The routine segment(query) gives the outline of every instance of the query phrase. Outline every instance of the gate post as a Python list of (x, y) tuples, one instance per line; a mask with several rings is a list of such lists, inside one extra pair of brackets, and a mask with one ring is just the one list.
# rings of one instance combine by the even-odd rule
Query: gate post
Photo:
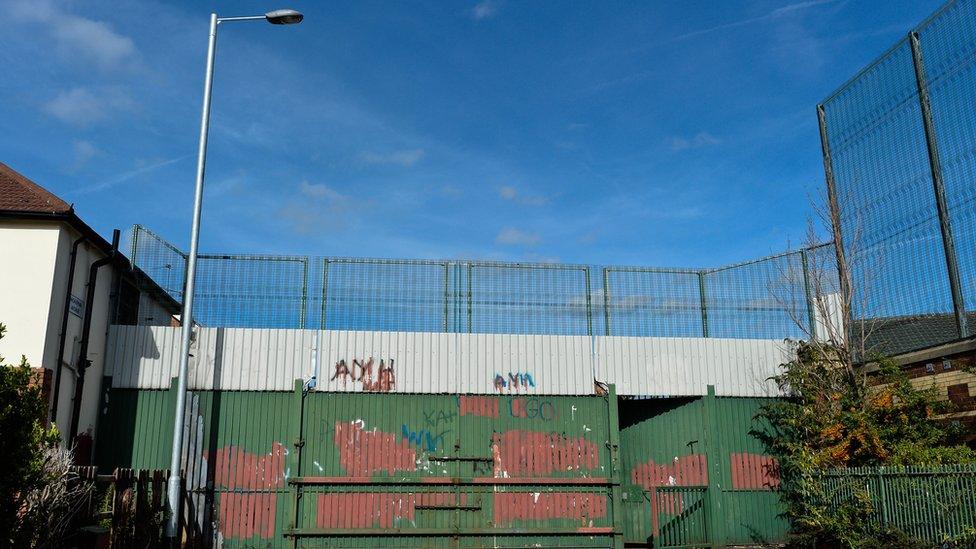
[(609, 478), (611, 485), (611, 503), (613, 522), (613, 541), (615, 549), (623, 549), (623, 518), (621, 489), (622, 473), (620, 467), (619, 444), (620, 437), (618, 403), (614, 384), (608, 384), (607, 404), (609, 431), (609, 452), (611, 463)]
[[(304, 383), (302, 379), (295, 379), (294, 384), (294, 390), (292, 398), (294, 414), (289, 422), (289, 433), (292, 437), (293, 443), (292, 451), (288, 454), (286, 462), (286, 471), (293, 472), (285, 479), (289, 484), (289, 491), (292, 497), (291, 517), (289, 526), (293, 530), (299, 529), (302, 492), (303, 488), (301, 484), (288, 482), (295, 477), (301, 477), (302, 471), (301, 453), (305, 442), (303, 438), (304, 394)], [(298, 536), (292, 536), (291, 542), (292, 547), (298, 547)]]
[(706, 446), (707, 487), (706, 496), (708, 509), (707, 514), (706, 534), (711, 547), (720, 547), (724, 545), (726, 536), (724, 524), (723, 499), (723, 491), (721, 483), (722, 464), (727, 455), (720, 442), (715, 417), (717, 413), (715, 389), (714, 385), (708, 385), (706, 395), (703, 401), (703, 414), (706, 436)]

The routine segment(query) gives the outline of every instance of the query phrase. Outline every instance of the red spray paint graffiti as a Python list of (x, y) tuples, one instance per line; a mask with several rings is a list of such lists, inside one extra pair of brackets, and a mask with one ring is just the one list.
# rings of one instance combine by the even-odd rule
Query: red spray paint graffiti
[(379, 362), (375, 379), (373, 373), (374, 359), (371, 357), (365, 360), (353, 359), (351, 369), (343, 358), (335, 364), (335, 371), (330, 381), (340, 380), (344, 382), (362, 382), (364, 392), (389, 392), (393, 390), (395, 382), (394, 360), (389, 358), (389, 366), (382, 358)]
[(493, 471), (496, 478), (523, 476), (538, 476), (560, 471), (587, 469), (596, 469), (599, 465), (599, 452), (596, 444), (581, 437), (573, 438), (554, 433), (514, 430), (493, 434), (492, 451), (494, 464)]
[(494, 494), (493, 509), (495, 526), (501, 527), (510, 525), (513, 521), (521, 520), (571, 519), (580, 521), (580, 526), (593, 526), (593, 519), (604, 518), (607, 512), (607, 499), (605, 495), (573, 492), (563, 493), (500, 492)]
[(732, 476), (732, 485), (733, 489), (771, 490), (777, 488), (780, 483), (778, 471), (778, 462), (770, 456), (746, 453), (731, 453), (730, 457)]
[[(280, 442), (275, 442), (270, 453), (265, 456), (245, 451), (234, 446), (229, 446), (219, 449), (216, 454), (215, 483), (219, 488), (232, 489), (259, 490), (280, 488), (284, 483), (284, 472), (285, 448)], [(274, 535), (277, 506), (277, 493), (223, 493), (220, 498), (219, 507), (219, 528), (224, 538), (249, 538), (254, 536), (269, 538)]]
[(468, 415), (497, 418), (499, 417), (499, 399), (492, 397), (459, 395), (459, 409), (462, 416)]
[(340, 463), (349, 476), (368, 476), (377, 471), (384, 471), (388, 474), (392, 474), (396, 471), (416, 471), (416, 453), (405, 439), (398, 443), (394, 434), (375, 430), (369, 431), (364, 430), (364, 422), (359, 420), (350, 422), (335, 422), (334, 443), (340, 454)]
[(448, 507), (456, 505), (459, 500), (461, 505), (466, 505), (466, 494), (460, 494), (460, 501), (455, 493), (384, 493), (368, 492), (366, 493), (343, 493), (319, 494), (317, 502), (317, 527), (322, 528), (365, 528), (376, 527), (385, 528), (398, 527), (401, 520), (414, 521), (418, 506)]

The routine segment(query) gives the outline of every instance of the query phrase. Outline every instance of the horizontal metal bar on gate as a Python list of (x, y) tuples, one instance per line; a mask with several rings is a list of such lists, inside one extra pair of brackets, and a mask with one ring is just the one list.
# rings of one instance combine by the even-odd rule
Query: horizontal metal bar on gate
[(615, 533), (612, 527), (582, 527), (577, 529), (539, 529), (517, 528), (501, 529), (486, 528), (478, 529), (466, 528), (462, 530), (422, 528), (411, 529), (397, 528), (375, 529), (370, 528), (334, 529), (330, 528), (290, 529), (284, 529), (283, 534), (288, 537), (316, 537), (343, 536), (382, 537), (407, 536), (434, 537), (438, 536), (451, 537), (494, 536), (571, 535), (611, 535)]
[(479, 505), (421, 505), (419, 504), (414, 506), (415, 510), (449, 511), (459, 510), (462, 511), (478, 511), (483, 509), (483, 507)]
[(295, 477), (288, 479), (288, 484), (303, 485), (407, 485), (411, 486), (428, 485), (489, 485), (502, 486), (506, 485), (575, 486), (618, 486), (619, 482), (610, 478), (595, 478), (591, 477), (575, 478), (506, 478), (484, 477), (426, 477), (410, 479), (359, 477), (342, 477)]
[(701, 491), (707, 491), (708, 486), (704, 485), (669, 485), (665, 486), (659, 486), (651, 488), (656, 492), (667, 493), (694, 492)]

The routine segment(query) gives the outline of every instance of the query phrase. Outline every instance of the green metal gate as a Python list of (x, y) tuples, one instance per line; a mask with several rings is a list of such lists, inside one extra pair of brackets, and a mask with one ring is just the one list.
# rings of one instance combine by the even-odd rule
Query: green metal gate
[[(617, 547), (620, 543), (616, 396), (432, 395), (303, 392), (298, 382), (294, 392), (191, 392), (188, 406), (186, 471), (188, 519), (201, 540), (218, 542), (228, 547)], [(175, 391), (112, 389), (99, 426), (98, 465), (107, 468), (124, 464), (136, 467), (165, 467), (171, 437), (168, 427)]]
[(625, 541), (632, 543), (649, 543), (656, 547), (710, 547), (730, 545), (759, 545), (782, 542), (788, 530), (788, 523), (780, 516), (781, 506), (775, 489), (778, 485), (775, 461), (765, 455), (761, 443), (749, 434), (752, 429), (762, 428), (754, 418), (765, 398), (716, 398), (711, 390), (705, 398), (658, 398), (622, 401), (621, 406), (621, 467), (623, 526)]

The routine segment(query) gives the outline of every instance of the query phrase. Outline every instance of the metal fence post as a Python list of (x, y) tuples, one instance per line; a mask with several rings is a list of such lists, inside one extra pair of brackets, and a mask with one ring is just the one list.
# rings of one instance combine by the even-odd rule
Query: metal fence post
[(813, 341), (818, 339), (815, 308), (815, 297), (811, 286), (809, 260), (808, 259), (808, 250), (805, 249), (801, 251), (801, 261), (803, 273), (803, 279), (805, 295), (807, 306), (809, 329), (809, 336)]
[(327, 312), (328, 288), (329, 264), (329, 258), (323, 258), (323, 271), (322, 280), (323, 284), (322, 289), (322, 302), (320, 308), (320, 319), (318, 329), (321, 330), (326, 330)]
[(703, 337), (709, 337), (708, 315), (707, 310), (707, 301), (705, 287), (705, 271), (698, 271), (701, 315)]
[(836, 183), (832, 167), (832, 161), (826, 123), (824, 104), (818, 104), (817, 110), (827, 191), (828, 205), (837, 265), (839, 283), (841, 294), (840, 306), (843, 336), (847, 341), (852, 335), (853, 312), (851, 304), (853, 297), (851, 282), (851, 277), (846, 258), (846, 252), (842, 232), (839, 205), (836, 188)]
[(611, 383), (608, 387), (608, 393), (605, 397), (607, 402), (608, 420), (608, 439), (611, 467), (610, 471), (611, 487), (611, 499), (614, 549), (623, 549), (623, 502), (620, 482), (618, 482), (620, 475), (621, 458), (619, 453), (620, 439), (619, 414), (617, 397), (615, 385)]
[(471, 262), (467, 262), (467, 303), (468, 333), (473, 333), (473, 298), (472, 283), (473, 267)]
[(309, 258), (305, 256), (303, 271), (303, 281), (301, 298), (299, 326), (300, 329), (304, 329), (306, 326), (308, 286), (309, 272)]
[(603, 299), (604, 305), (605, 327), (605, 336), (611, 336), (611, 324), (610, 301), (609, 276), (608, 268), (604, 267), (603, 270)]
[(444, 266), (444, 308), (443, 331), (445, 333), (449, 332), (449, 308), (450, 290), (449, 286), (450, 280), (450, 263), (445, 261)]
[(933, 121), (918, 32), (913, 30), (909, 36), (921, 110), (937, 211), (946, 262), (947, 271), (959, 338), (969, 335), (964, 296), (961, 289), (960, 276), (943, 181), (939, 151)]
[(590, 272), (589, 267), (584, 267), (585, 284), (586, 302), (587, 326), (588, 328), (587, 335), (592, 336), (593, 332), (592, 307), (591, 302), (591, 291)]
[(723, 492), (721, 482), (722, 464), (729, 456), (721, 443), (715, 417), (717, 413), (716, 406), (716, 394), (714, 385), (707, 385), (707, 395), (703, 399), (703, 416), (705, 425), (706, 441), (705, 449), (706, 454), (707, 487), (706, 494), (708, 507), (706, 529), (709, 546), (714, 547), (724, 546), (725, 541), (725, 534), (723, 508)]

